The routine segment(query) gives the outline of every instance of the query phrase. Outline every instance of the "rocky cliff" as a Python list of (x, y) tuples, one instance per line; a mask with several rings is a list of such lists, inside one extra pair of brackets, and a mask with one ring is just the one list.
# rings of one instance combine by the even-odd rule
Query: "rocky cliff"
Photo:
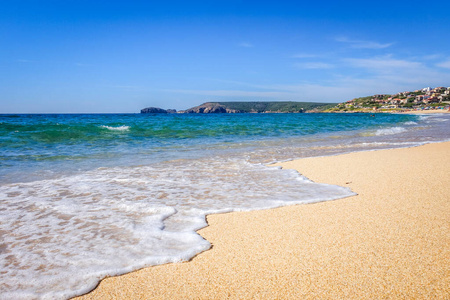
[(165, 110), (165, 109), (153, 107), (149, 107), (147, 108), (141, 109), (141, 113), (148, 114), (159, 114), (164, 113), (162, 114), (172, 113), (176, 113), (176, 110), (172, 109)]
[(208, 102), (198, 106), (182, 111), (184, 113), (238, 113), (242, 111), (228, 108), (226, 106), (219, 103)]
[(333, 106), (336, 104), (324, 103), (305, 102), (283, 101), (270, 101), (266, 102), (262, 101), (258, 101), (254, 102), (209, 102), (180, 112), (187, 113), (298, 113), (319, 111), (324, 109), (324, 108)]
[(261, 101), (255, 102), (207, 102), (195, 107), (193, 107), (183, 111), (170, 110), (166, 110), (159, 108), (151, 107), (142, 109), (140, 113), (148, 113), (152, 114), (161, 113), (174, 113), (203, 114), (234, 113), (292, 113), (315, 112), (320, 112), (327, 108), (335, 106), (335, 103), (298, 102), (290, 101), (269, 101), (267, 102)]

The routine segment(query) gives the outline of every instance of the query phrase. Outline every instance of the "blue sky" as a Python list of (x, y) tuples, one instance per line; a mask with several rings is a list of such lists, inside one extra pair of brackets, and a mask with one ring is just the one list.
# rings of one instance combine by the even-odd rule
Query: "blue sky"
[(0, 2), (0, 113), (27, 113), (138, 112), (141, 108), (152, 106), (167, 108), (184, 109), (209, 101), (271, 101), (278, 100), (332, 102), (341, 102), (357, 97), (381, 93), (392, 93), (430, 86), (450, 86), (450, 5), (449, 1), (345, 1), (164, 1), (57, 1), (37, 0), (31, 1), (7, 0)]

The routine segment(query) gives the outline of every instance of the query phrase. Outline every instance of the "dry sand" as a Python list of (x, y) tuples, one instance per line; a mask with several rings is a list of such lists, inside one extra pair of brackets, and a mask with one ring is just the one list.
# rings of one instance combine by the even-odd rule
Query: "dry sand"
[(450, 299), (450, 142), (405, 149), (387, 150), (356, 153), (329, 157), (303, 159), (281, 164), (287, 168), (295, 168), (313, 181), (347, 186), (360, 195), (340, 200), (260, 211), (212, 215), (208, 216), (209, 227), (200, 230), (200, 234), (212, 243), (212, 249), (198, 255), (189, 262), (152, 267), (121, 276), (106, 279), (92, 292), (80, 299), (336, 299)]

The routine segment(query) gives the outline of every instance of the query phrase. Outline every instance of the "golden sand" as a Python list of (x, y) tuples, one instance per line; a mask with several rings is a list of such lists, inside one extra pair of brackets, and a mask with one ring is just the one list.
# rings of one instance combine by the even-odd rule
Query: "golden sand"
[(128, 274), (103, 280), (95, 290), (79, 299), (340, 299), (450, 299), (450, 142), (412, 148), (355, 153), (329, 157), (303, 159), (281, 164), (287, 168), (295, 168), (311, 180), (350, 187), (358, 196), (332, 201), (313, 204), (292, 206), (269, 210), (211, 215), (207, 217), (209, 226), (198, 232), (213, 244), (212, 249), (200, 254), (188, 262), (147, 268)]

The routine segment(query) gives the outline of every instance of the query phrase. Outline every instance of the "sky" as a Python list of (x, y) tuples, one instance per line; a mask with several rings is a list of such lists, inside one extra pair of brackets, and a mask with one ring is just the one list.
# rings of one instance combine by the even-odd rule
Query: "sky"
[(376, 94), (389, 94), (427, 87), (450, 86), (450, 1), (307, 1), (164, 1), (0, 0), (0, 113), (138, 113), (143, 107), (159, 107), (167, 109), (186, 109), (208, 101), (290, 101), (343, 102), (353, 98)]

